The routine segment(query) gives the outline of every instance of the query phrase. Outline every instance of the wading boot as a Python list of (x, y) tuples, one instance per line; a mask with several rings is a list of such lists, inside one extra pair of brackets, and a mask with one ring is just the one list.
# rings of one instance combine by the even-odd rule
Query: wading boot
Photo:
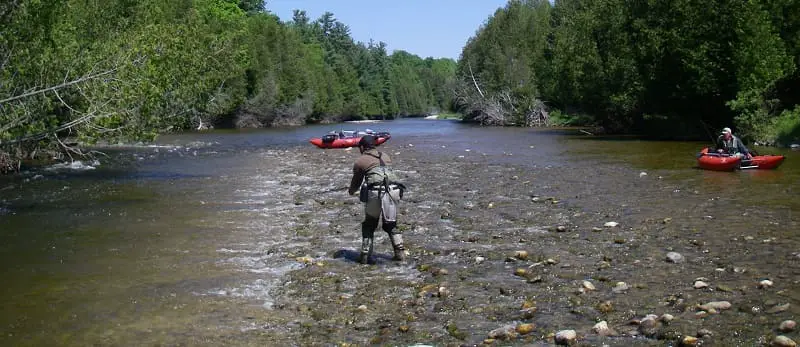
[(359, 257), (358, 262), (365, 265), (369, 264), (369, 255), (366, 253), (361, 253)]
[(397, 261), (405, 261), (405, 250), (402, 237), (400, 234), (394, 234), (390, 236), (390, 240), (392, 244), (394, 252), (394, 256), (393, 256), (392, 260)]
[(374, 239), (370, 237), (363, 237), (362, 240), (362, 245), (360, 254), (359, 259), (359, 263), (364, 264), (369, 264), (371, 263), (370, 259), (373, 251), (373, 245)]

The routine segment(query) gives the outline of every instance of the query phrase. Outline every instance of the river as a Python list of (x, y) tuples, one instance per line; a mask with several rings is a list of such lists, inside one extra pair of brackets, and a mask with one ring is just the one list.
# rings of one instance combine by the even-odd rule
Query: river
[[(657, 142), (628, 137), (590, 136), (571, 130), (478, 127), (450, 121), (408, 119), (367, 124), (316, 125), (285, 129), (225, 130), (162, 136), (155, 146), (109, 150), (88, 166), (48, 168), (0, 178), (0, 258), (4, 283), (0, 290), (0, 345), (169, 345), (453, 345), (485, 343), (492, 330), (532, 322), (536, 329), (502, 343), (537, 345), (552, 342), (554, 331), (576, 329), (579, 341), (591, 345), (667, 345), (705, 329), (702, 340), (710, 345), (752, 345), (772, 339), (779, 323), (800, 313), (800, 227), (800, 152), (773, 148), (756, 148), (761, 152), (787, 155), (786, 163), (774, 171), (711, 172), (693, 168), (702, 142)], [(353, 262), (360, 239), (361, 206), (343, 191), (358, 150), (320, 150), (309, 144), (307, 139), (338, 128), (390, 131), (393, 138), (379, 148), (391, 154), (401, 175), (411, 188), (401, 207), (400, 227), (404, 232), (412, 258), (402, 265), (389, 261), (390, 247), (380, 229), (375, 251), (382, 256), (376, 266), (361, 266)], [(650, 314), (675, 316), (670, 323), (659, 321), (655, 334), (632, 323)], [(723, 299), (733, 307), (705, 317), (695, 305)], [(603, 319), (617, 332), (616, 337), (600, 337), (591, 327)], [(664, 259), (671, 250), (684, 256), (675, 264)], [(514, 258), (515, 251), (528, 251), (529, 257)], [(763, 279), (772, 280), (773, 286), (759, 288)], [(595, 289), (581, 289), (583, 281), (590, 281)], [(695, 290), (696, 279), (710, 285)], [(612, 289), (623, 281), (630, 289)]]

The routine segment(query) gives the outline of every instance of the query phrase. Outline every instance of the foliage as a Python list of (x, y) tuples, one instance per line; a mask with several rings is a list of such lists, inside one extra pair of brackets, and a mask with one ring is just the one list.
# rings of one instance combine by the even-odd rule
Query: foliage
[(592, 115), (586, 122), (597, 124), (613, 132), (648, 131), (655, 133), (675, 129), (694, 128), (701, 137), (705, 132), (703, 123), (721, 127), (735, 124), (737, 133), (752, 140), (775, 136), (773, 120), (800, 103), (800, 76), (797, 67), (800, 62), (800, 6), (796, 1), (780, 0), (747, 1), (713, 0), (705, 2), (689, 1), (558, 0), (552, 3), (545, 0), (512, 0), (494, 13), (467, 43), (459, 60), (457, 74), (461, 80), (470, 83), (473, 75), (488, 95), (510, 92), (517, 97), (539, 98), (564, 113)]
[(346, 26), (328, 12), (314, 21), (298, 10), (290, 22), (281, 22), (262, 0), (120, 0), (98, 1), (62, 0), (17, 0), (0, 4), (0, 98), (0, 149), (5, 163), (38, 153), (77, 154), (69, 143), (120, 142), (151, 140), (160, 133), (212, 126), (278, 126), (337, 121), (350, 118), (385, 117), (425, 114), (433, 110), (451, 110), (450, 82), (454, 81), (456, 62), (450, 59), (424, 59), (400, 50), (390, 54), (384, 42), (355, 42)]

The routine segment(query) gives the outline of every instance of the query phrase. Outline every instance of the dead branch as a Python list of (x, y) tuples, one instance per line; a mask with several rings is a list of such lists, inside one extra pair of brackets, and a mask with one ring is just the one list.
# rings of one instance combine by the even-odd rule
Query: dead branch
[(478, 85), (471, 67), (471, 65), (472, 64), (468, 63), (468, 69), (469, 67), (471, 77), (475, 87), (482, 98), (486, 96), (484, 94)]
[(39, 89), (19, 95), (11, 97), (6, 99), (0, 100), (0, 104), (3, 104), (12, 101), (52, 91), (66, 87), (97, 78), (103, 76), (111, 74), (117, 71), (115, 67), (114, 69), (109, 70), (99, 73), (82, 77), (75, 80), (46, 88), (42, 89)]
[(109, 116), (114, 113), (109, 113), (101, 115), (96, 115), (93, 113), (84, 116), (80, 118), (66, 123), (59, 126), (55, 128), (44, 131), (36, 134), (23, 137), (19, 138), (9, 141), (0, 141), (0, 145), (4, 146), (16, 144), (25, 142), (41, 140), (45, 138), (50, 134), (55, 133), (72, 128), (73, 127), (84, 123), (92, 119), (97, 118), (101, 118)]

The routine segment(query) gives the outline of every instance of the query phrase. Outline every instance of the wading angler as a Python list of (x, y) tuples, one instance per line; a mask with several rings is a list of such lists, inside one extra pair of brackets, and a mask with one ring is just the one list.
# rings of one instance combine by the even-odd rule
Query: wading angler
[(391, 167), (392, 163), (391, 158), (386, 154), (376, 150), (376, 136), (368, 135), (362, 137), (358, 145), (361, 155), (355, 162), (353, 169), (353, 174), (348, 193), (352, 195), (359, 191), (360, 201), (364, 203), (365, 216), (362, 225), (362, 243), (360, 253), (359, 262), (363, 264), (370, 263), (373, 250), (374, 232), (377, 228), (378, 224), (382, 219), (382, 229), (387, 233), (393, 247), (394, 255), (393, 260), (402, 261), (405, 257), (405, 249), (401, 232), (396, 229), (397, 219), (397, 206), (402, 198), (405, 188), (403, 184), (399, 182)]

